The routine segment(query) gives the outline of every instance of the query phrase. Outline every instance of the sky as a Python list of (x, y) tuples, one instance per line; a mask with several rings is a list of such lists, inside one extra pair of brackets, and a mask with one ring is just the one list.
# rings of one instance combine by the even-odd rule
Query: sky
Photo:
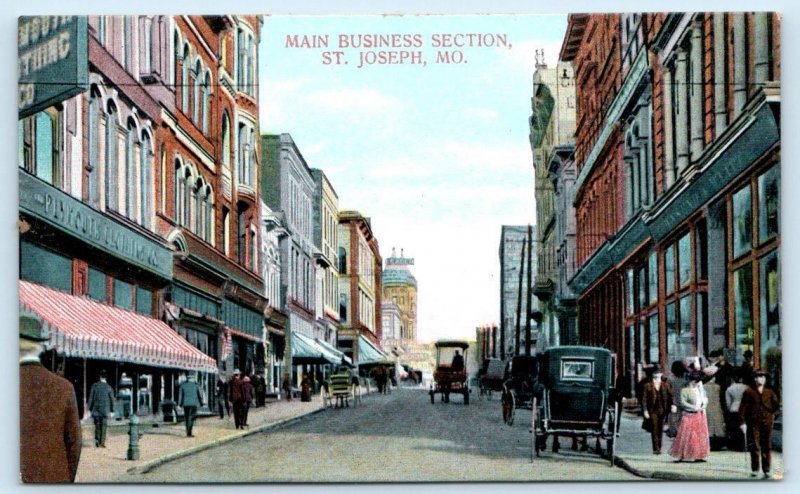
[[(424, 342), (442, 338), (474, 338), (477, 325), (499, 322), (499, 240), (501, 225), (535, 223), (534, 178), (528, 128), (535, 49), (544, 49), (546, 64), (555, 65), (567, 22), (566, 16), (548, 15), (413, 16), (266, 16), (259, 50), (260, 120), (262, 133), (290, 133), (310, 167), (323, 169), (338, 194), (340, 210), (357, 210), (369, 218), (384, 260), (393, 249), (415, 259), (414, 272), (418, 282), (418, 339)], [(340, 49), (339, 35), (399, 34), (420, 47)], [(423, 64), (361, 65), (361, 52), (382, 51), (422, 52)], [(304, 36), (313, 47), (313, 36), (328, 36), (328, 47), (302, 48)], [(450, 53), (451, 64), (436, 63), (440, 52)], [(336, 65), (336, 55), (323, 55), (332, 51), (344, 51)], [(472, 39), (473, 46), (454, 46)], [(488, 36), (456, 37), (460, 34), (479, 34)]]

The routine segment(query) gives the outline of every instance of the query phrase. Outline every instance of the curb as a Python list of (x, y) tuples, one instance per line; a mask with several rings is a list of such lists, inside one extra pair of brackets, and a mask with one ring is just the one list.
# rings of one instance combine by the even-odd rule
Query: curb
[(245, 437), (271, 429), (291, 424), (326, 410), (326, 408), (322, 407), (293, 417), (289, 417), (272, 423), (268, 423), (246, 431), (232, 434), (214, 440), (188, 449), (165, 455), (142, 465), (130, 468), (125, 472), (129, 475), (145, 474), (158, 467), (165, 464), (226, 443)]

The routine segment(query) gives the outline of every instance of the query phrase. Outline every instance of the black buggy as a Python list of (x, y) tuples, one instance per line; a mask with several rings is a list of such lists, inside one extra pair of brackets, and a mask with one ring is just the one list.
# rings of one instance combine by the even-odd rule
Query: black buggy
[(501, 401), (503, 421), (510, 426), (514, 423), (515, 410), (519, 408), (528, 410), (532, 409), (534, 393), (538, 372), (538, 357), (518, 355), (513, 357), (507, 362), (505, 370), (505, 378), (502, 387)]
[(619, 434), (620, 407), (614, 392), (615, 355), (607, 349), (583, 346), (562, 346), (548, 349), (538, 356), (539, 373), (533, 400), (532, 455), (540, 456), (548, 435), (563, 437), (597, 438), (606, 440), (608, 456), (613, 467), (615, 459), (614, 445)]

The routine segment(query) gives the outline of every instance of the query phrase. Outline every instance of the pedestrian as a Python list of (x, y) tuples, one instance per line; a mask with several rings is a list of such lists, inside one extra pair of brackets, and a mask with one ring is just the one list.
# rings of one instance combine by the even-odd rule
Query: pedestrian
[(748, 448), (750, 452), (751, 466), (751, 477), (758, 477), (759, 465), (765, 479), (771, 478), (771, 452), (772, 434), (775, 417), (779, 410), (780, 404), (779, 399), (773, 391), (765, 386), (769, 374), (761, 369), (756, 369), (753, 378), (753, 385), (744, 392), (738, 412), (741, 432), (748, 438)]
[(242, 381), (243, 404), (242, 409), (242, 414), (241, 423), (243, 428), (248, 426), (248, 419), (249, 411), (254, 395), (254, 388), (252, 384), (251, 379), (247, 376), (245, 376)]
[(657, 364), (647, 368), (649, 380), (644, 384), (642, 392), (643, 428), (651, 433), (652, 450), (653, 454), (660, 455), (662, 452), (662, 444), (664, 424), (673, 404), (673, 391), (668, 381), (663, 378), (663, 372)]
[(678, 431), (669, 453), (677, 461), (705, 461), (710, 451), (708, 428), (706, 413), (708, 399), (701, 384), (704, 374), (700, 371), (693, 371), (689, 377), (689, 384), (681, 389), (679, 401), (682, 415)]
[(722, 404), (720, 386), (712, 377), (707, 377), (708, 381), (703, 384), (704, 391), (708, 399), (708, 404), (706, 412), (707, 416), (710, 443), (713, 450), (720, 450), (726, 441), (726, 434), (725, 417)]
[(310, 382), (309, 378), (307, 374), (303, 374), (301, 382), (301, 402), (311, 402), (311, 389)]
[(741, 374), (741, 370), (737, 370), (732, 376), (733, 382), (727, 389), (725, 393), (725, 400), (727, 413), (726, 418), (728, 437), (728, 447), (733, 450), (738, 451), (745, 451), (745, 437), (739, 427), (739, 418), (738, 413), (741, 401), (745, 392), (749, 387), (743, 383), (743, 378)]
[(88, 403), (88, 408), (93, 419), (95, 432), (95, 447), (106, 447), (107, 422), (109, 417), (114, 411), (114, 393), (113, 389), (107, 382), (107, 373), (105, 369), (99, 371), (99, 380), (92, 385), (89, 396)]
[(69, 381), (45, 369), (40, 360), (40, 354), (44, 351), (43, 342), (48, 339), (41, 334), (41, 322), (33, 315), (20, 315), (19, 322), (20, 408), (20, 477), (23, 483), (61, 483), (74, 482), (81, 453), (82, 434), (74, 387)]
[(244, 398), (243, 384), (239, 369), (234, 369), (233, 376), (228, 388), (229, 400), (232, 404), (235, 426), (237, 430), (243, 428), (243, 415), (245, 396)]
[(290, 377), (289, 373), (285, 373), (283, 378), (282, 387), (283, 391), (285, 392), (287, 401), (292, 401), (292, 395), (291, 393), (292, 389)]
[(744, 384), (751, 387), (755, 384), (754, 379), (754, 374), (753, 359), (754, 355), (752, 350), (747, 349), (743, 354), (744, 361), (741, 366), (741, 372)]
[(227, 397), (227, 384), (223, 375), (220, 374), (217, 381), (215, 391), (215, 395), (217, 402), (217, 407), (220, 419), (224, 419), (224, 415), (227, 414), (230, 418), (230, 410), (229, 403)]
[(667, 436), (671, 438), (675, 438), (677, 434), (681, 418), (681, 413), (679, 409), (680, 403), (680, 392), (688, 383), (686, 376), (687, 372), (684, 364), (681, 360), (677, 360), (672, 363), (670, 368), (671, 374), (668, 381), (673, 392), (673, 401), (668, 418), (668, 425)]
[(256, 386), (255, 384), (256, 392), (256, 403), (259, 408), (265, 406), (266, 398), (266, 382), (263, 374), (258, 374), (256, 377)]
[(193, 372), (188, 375), (186, 380), (179, 386), (179, 393), (178, 406), (182, 407), (184, 411), (185, 428), (187, 437), (194, 437), (193, 433), (193, 427), (197, 412), (197, 408), (204, 404), (200, 389), (196, 381), (196, 376)]

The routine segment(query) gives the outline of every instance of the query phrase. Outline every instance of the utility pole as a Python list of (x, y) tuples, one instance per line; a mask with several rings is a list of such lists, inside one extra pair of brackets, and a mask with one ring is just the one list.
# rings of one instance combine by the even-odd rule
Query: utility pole
[(528, 255), (527, 270), (527, 305), (525, 331), (526, 332), (525, 349), (525, 356), (531, 356), (531, 314), (532, 292), (532, 231), (532, 227), (529, 223), (527, 234)]
[(524, 241), (523, 242), (520, 258), (520, 262), (518, 286), (518, 292), (517, 309), (515, 333), (515, 350), (514, 355), (520, 355), (520, 338), (521, 322), (522, 300), (522, 286), (524, 267), (526, 245)]

